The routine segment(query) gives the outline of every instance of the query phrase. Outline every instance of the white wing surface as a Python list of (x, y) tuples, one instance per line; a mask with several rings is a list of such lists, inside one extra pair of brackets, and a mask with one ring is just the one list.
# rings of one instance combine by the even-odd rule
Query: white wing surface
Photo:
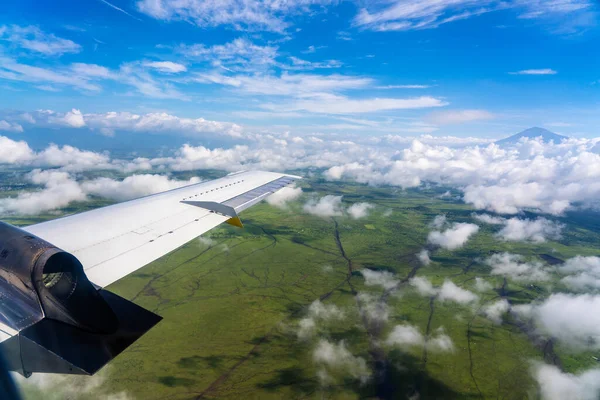
[(83, 264), (88, 280), (103, 288), (179, 247), (224, 222), (232, 220), (234, 224), (239, 221), (237, 213), (255, 204), (300, 177), (270, 172), (249, 171), (232, 174), (220, 179), (200, 183), (122, 203), (30, 226), (25, 230), (74, 255)]

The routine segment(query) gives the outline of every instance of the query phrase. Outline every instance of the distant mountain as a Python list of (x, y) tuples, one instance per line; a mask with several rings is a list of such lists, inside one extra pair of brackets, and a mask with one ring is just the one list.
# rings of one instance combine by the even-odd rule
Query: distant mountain
[(568, 137), (562, 135), (556, 134), (550, 131), (543, 128), (536, 127), (532, 127), (514, 135), (504, 139), (494, 142), (499, 145), (517, 144), (521, 138), (527, 138), (532, 139), (540, 137), (542, 138), (543, 142), (548, 143), (546, 142), (554, 141), (554, 143), (560, 143), (564, 139), (568, 139)]

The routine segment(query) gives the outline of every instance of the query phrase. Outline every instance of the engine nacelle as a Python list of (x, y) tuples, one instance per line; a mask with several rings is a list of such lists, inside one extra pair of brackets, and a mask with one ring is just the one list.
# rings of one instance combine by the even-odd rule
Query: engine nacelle
[(159, 321), (160, 317), (112, 293), (94, 286), (88, 279), (81, 264), (77, 258), (42, 239), (14, 226), (0, 222), (0, 324), (15, 335), (0, 345), (10, 369), (27, 376), (34, 372), (46, 372), (92, 374), (125, 349)]

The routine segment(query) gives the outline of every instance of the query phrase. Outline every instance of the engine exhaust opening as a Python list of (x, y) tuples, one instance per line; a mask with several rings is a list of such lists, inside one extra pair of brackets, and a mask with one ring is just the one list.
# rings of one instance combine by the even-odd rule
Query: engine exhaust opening
[(100, 333), (114, 333), (118, 327), (118, 322), (115, 314), (101, 296), (91, 282), (87, 279), (82, 265), (76, 257), (63, 251), (51, 250), (46, 257), (42, 256), (38, 261), (39, 268), (37, 283), (41, 301), (46, 316), (50, 318), (73, 324), (90, 331)]
[(44, 285), (50, 292), (56, 298), (64, 301), (69, 299), (75, 291), (77, 286), (78, 280), (76, 265), (69, 254), (65, 253), (57, 253), (49, 258), (43, 269), (42, 281)]

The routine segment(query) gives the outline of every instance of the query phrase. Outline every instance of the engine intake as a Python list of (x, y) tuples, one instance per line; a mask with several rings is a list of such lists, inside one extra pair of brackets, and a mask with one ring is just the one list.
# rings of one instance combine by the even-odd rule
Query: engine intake
[(83, 267), (77, 258), (42, 239), (12, 225), (0, 221), (0, 324), (17, 334), (0, 344), (10, 369), (27, 376), (34, 372), (50, 372), (84, 374), (92, 374), (121, 352), (157, 323), (160, 317), (110, 292), (96, 287), (88, 280)]

